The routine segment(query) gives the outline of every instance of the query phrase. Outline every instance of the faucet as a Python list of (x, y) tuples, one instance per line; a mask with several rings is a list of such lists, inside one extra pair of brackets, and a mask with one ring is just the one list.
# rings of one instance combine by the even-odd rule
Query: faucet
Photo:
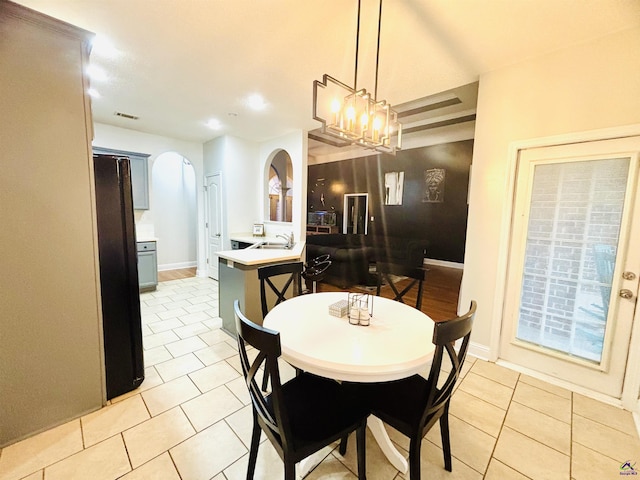
[(287, 242), (286, 248), (291, 249), (293, 248), (294, 244), (294, 235), (292, 231), (289, 235), (285, 234), (277, 234), (276, 237), (285, 239)]

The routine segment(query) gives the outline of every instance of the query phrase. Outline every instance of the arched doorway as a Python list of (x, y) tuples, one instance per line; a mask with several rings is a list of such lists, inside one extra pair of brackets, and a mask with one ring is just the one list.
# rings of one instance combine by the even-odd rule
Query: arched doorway
[(196, 191), (196, 177), (194, 168), (190, 161), (176, 152), (167, 152), (158, 156), (154, 162), (152, 171), (153, 212), (155, 233), (158, 239), (158, 269), (162, 270), (195, 267), (197, 263), (197, 214)]

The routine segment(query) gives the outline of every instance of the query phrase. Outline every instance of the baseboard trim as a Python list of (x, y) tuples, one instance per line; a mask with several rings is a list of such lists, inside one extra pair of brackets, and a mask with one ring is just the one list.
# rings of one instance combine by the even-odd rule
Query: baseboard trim
[(464, 264), (455, 262), (432, 259), (425, 258), (423, 261), (423, 264), (428, 265), (433, 265), (446, 267), (450, 268), (461, 269), (461, 271), (464, 267)]
[(197, 267), (197, 263), (196, 261), (192, 261), (190, 262), (186, 262), (174, 263), (170, 264), (158, 265), (158, 271), (165, 271), (181, 269)]
[(469, 345), (468, 354), (482, 360), (489, 361), (489, 348), (488, 346), (472, 342), (470, 342)]

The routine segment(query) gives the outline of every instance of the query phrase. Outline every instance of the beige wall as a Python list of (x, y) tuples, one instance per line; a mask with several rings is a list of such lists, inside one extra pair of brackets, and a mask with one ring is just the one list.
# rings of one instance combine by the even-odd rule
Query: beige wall
[(472, 339), (476, 352), (491, 356), (489, 350), (492, 340), (493, 325), (501, 321), (501, 305), (495, 301), (496, 287), (503, 273), (499, 268), (502, 232), (508, 212), (509, 168), (508, 152), (510, 143), (515, 141), (640, 123), (640, 27), (604, 37), (587, 44), (579, 45), (483, 75), (480, 82), (470, 194), (470, 205), (463, 279), (460, 298), (460, 309), (467, 307), (471, 298), (478, 301), (478, 311)]

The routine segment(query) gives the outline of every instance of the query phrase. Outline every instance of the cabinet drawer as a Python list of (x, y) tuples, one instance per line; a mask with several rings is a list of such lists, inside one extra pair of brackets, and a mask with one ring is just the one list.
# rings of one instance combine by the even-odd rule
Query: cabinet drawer
[(152, 242), (137, 242), (137, 250), (138, 252), (151, 251), (155, 251), (156, 249), (156, 242), (150, 241)]

